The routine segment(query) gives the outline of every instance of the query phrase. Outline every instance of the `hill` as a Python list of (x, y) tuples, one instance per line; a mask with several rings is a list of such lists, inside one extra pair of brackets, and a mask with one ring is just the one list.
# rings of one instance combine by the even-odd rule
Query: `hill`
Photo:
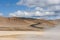
[(7, 17), (9, 18), (5, 17), (0, 17), (0, 31), (39, 31), (47, 29), (55, 26), (56, 25), (55, 21), (50, 20), (38, 19), (29, 18), (17, 17)]

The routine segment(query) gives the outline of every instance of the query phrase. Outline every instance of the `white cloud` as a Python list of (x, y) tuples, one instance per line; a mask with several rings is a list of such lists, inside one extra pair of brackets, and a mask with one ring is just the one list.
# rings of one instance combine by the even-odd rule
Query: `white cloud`
[[(48, 16), (58, 14), (56, 12), (60, 11), (60, 0), (21, 0), (15, 4), (20, 5), (24, 5), (30, 8), (31, 7), (35, 7), (35, 11), (33, 12), (26, 12), (26, 14), (32, 16), (30, 15), (35, 16), (43, 16), (50, 15)], [(60, 14), (60, 13), (57, 15), (58, 16)], [(44, 8), (45, 8), (45, 9), (44, 10)], [(59, 18), (60, 17), (58, 17), (58, 18)]]
[(43, 6), (44, 7), (47, 7), (48, 8), (47, 11), (50, 10), (50, 11), (54, 11), (59, 10), (60, 6), (60, 0), (21, 0), (15, 4), (20, 5), (24, 5), (30, 7), (39, 7), (43, 9), (44, 10)]
[(18, 10), (18, 11), (11, 13), (9, 13), (9, 16), (16, 17), (20, 17), (24, 16), (24, 13), (23, 12)]
[(18, 11), (11, 13), (9, 13), (9, 16), (14, 17), (29, 17), (33, 16), (33, 13), (31, 12), (22, 11), (18, 10)]
[(16, 14), (10, 13), (9, 16), (11, 17), (13, 17), (11, 16), (16, 17)]
[(60, 0), (48, 0), (46, 1), (50, 4), (59, 4), (60, 2)]
[(18, 10), (18, 11), (11, 13), (9, 13), (9, 16), (12, 17), (28, 17), (39, 16), (43, 16), (50, 15), (54, 15), (54, 13), (52, 12), (44, 12), (36, 11), (32, 12), (22, 11)]
[(43, 13), (42, 13), (38, 11), (36, 11), (35, 14), (35, 16), (43, 16)]
[(3, 13), (0, 13), (0, 16), (3, 16)]
[(36, 6), (35, 11), (44, 11), (44, 9), (39, 7), (37, 7)]
[(46, 4), (44, 2), (46, 1), (43, 0), (21, 0), (15, 4), (20, 5), (25, 5), (31, 7), (38, 6), (42, 5), (40, 6), (43, 6)]
[(46, 15), (54, 15), (56, 13), (52, 12), (45, 12)]
[(52, 4), (60, 4), (60, 0), (21, 0), (15, 4), (20, 5), (33, 6), (31, 7), (36, 6), (44, 6)]

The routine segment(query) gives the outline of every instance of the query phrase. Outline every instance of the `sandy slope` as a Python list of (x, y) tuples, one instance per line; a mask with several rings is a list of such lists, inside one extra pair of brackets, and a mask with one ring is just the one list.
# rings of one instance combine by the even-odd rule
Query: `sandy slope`
[[(38, 39), (39, 35), (40, 37), (43, 33), (43, 32), (31, 31), (0, 31), (0, 40), (29, 40), (27, 39), (31, 40), (31, 38), (34, 38), (32, 40), (34, 39)], [(37, 38), (36, 38), (36, 37), (37, 37)]]
[(38, 19), (26, 18), (14, 17), (10, 17), (8, 18), (4, 17), (0, 17), (0, 31), (39, 31), (43, 29), (48, 29), (46, 28), (54, 27), (56, 23), (53, 22), (55, 21), (50, 21), (42, 19)]
[(0, 40), (60, 40), (60, 32), (56, 32), (52, 31), (55, 30), (56, 31), (55, 27), (53, 30), (44, 31), (43, 32), (35, 31), (30, 32), (32, 31), (18, 31), (20, 32), (16, 31), (15, 32), (13, 31), (11, 32), (7, 31), (9, 32), (1, 31), (0, 34)]

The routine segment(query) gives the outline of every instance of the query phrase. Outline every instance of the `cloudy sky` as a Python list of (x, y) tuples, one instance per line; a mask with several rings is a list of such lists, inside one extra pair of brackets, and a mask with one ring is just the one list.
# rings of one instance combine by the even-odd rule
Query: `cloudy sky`
[(11, 17), (26, 17), (33, 18), (37, 18), (40, 19), (38, 18), (49, 19), (60, 19), (60, 0), (0, 0), (0, 16)]

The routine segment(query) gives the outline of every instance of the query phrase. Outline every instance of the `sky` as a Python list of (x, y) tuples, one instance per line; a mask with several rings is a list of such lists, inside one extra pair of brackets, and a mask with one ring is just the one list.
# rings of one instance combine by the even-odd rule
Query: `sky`
[(0, 0), (0, 16), (11, 17), (23, 17), (34, 18), (41, 19), (39, 18), (46, 19), (50, 19), (48, 20), (55, 19), (60, 19), (60, 0)]

